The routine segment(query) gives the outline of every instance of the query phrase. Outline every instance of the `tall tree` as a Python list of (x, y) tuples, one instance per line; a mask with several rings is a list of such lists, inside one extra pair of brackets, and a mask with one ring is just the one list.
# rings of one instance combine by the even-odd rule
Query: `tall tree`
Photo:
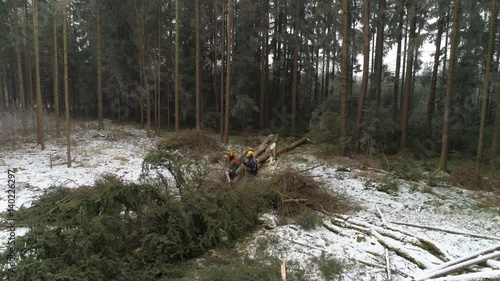
[(57, 0), (53, 0), (52, 3), (53, 23), (52, 27), (53, 43), (53, 81), (54, 103), (55, 112), (56, 126), (56, 137), (60, 137), (60, 128), (59, 95), (59, 78), (58, 55), (57, 32)]
[(400, 151), (403, 152), (406, 148), (407, 144), (408, 124), (409, 116), (410, 100), (412, 81), (413, 63), (414, 55), (414, 51), (416, 43), (415, 41), (417, 1), (418, 0), (412, 0), (411, 8), (409, 13), (410, 19), (409, 41), (407, 55), (406, 76), (404, 84), (403, 102), (403, 106), (402, 108), (403, 112), (401, 128), (401, 138)]
[(227, 6), (228, 11), (227, 26), (227, 41), (226, 64), (226, 78), (225, 111), (225, 116), (224, 137), (224, 142), (227, 146), (228, 142), (229, 128), (230, 107), (231, 85), (231, 65), (233, 42), (233, 0), (228, 0), (227, 2), (228, 8)]
[(260, 62), (261, 66), (260, 79), (260, 97), (259, 120), (259, 126), (260, 130), (263, 130), (265, 123), (265, 116), (267, 105), (266, 101), (267, 97), (267, 83), (268, 61), (268, 52), (267, 48), (268, 40), (269, 16), (269, 0), (263, 0), (263, 14), (261, 24), (261, 53)]
[(494, 129), (492, 142), (491, 149), (491, 155), (492, 163), (495, 168), (500, 168), (500, 71), (496, 74), (498, 75), (496, 83), (496, 109), (495, 114)]
[(174, 84), (175, 82), (174, 91), (174, 99), (175, 131), (179, 131), (179, 82), (180, 84), (179, 77), (179, 0), (175, 0), (175, 65)]
[(159, 2), (158, 13), (158, 46), (157, 67), (157, 92), (158, 92), (156, 104), (157, 104), (156, 119), (156, 134), (158, 135), (160, 134), (161, 122), (161, 18), (162, 6), (161, 2)]
[(292, 97), (291, 120), (291, 135), (295, 134), (296, 130), (297, 100), (298, 75), (298, 67), (299, 63), (298, 54), (299, 44), (300, 22), (300, 0), (296, 0), (295, 15), (295, 24), (294, 39), (293, 56), (292, 60), (293, 64), (292, 85)]
[(349, 59), (350, 37), (349, 38), (350, 30), (350, 0), (343, 0), (342, 5), (342, 39), (343, 43), (342, 47), (341, 70), (341, 82), (340, 105), (340, 113), (341, 117), (340, 124), (340, 134), (341, 154), (345, 155), (346, 151), (347, 129), (347, 120), (348, 116), (347, 99), (349, 91)]
[(363, 18), (364, 22), (363, 31), (364, 38), (363, 49), (363, 73), (361, 86), (360, 93), (358, 99), (358, 107), (357, 111), (355, 132), (353, 142), (353, 153), (358, 154), (359, 139), (361, 130), (363, 113), (365, 101), (368, 85), (370, 45), (370, 37), (371, 39), (370, 30), (370, 0), (364, 0), (364, 7)]
[(489, 39), (486, 60), (485, 73), (483, 79), (482, 107), (481, 114), (480, 128), (478, 144), (477, 155), (477, 169), (479, 172), (479, 166), (482, 156), (483, 152), (484, 134), (484, 129), (486, 120), (486, 116), (488, 104), (488, 99), (490, 88), (490, 78), (491, 66), (493, 57), (493, 53), (495, 38), (495, 29), (497, 14), (498, 14), (497, 3), (498, 0), (492, 0), (492, 4), (490, 21), (489, 32)]
[(71, 158), (71, 143), (70, 139), (71, 129), (70, 113), (69, 108), (69, 89), (68, 61), (67, 26), (67, 7), (66, 0), (63, 0), (63, 12), (62, 16), (63, 20), (63, 44), (64, 78), (65, 105), (66, 129), (67, 156), (67, 166), (71, 167), (72, 163)]
[(446, 171), (447, 167), (448, 151), (448, 141), (449, 123), (451, 108), (451, 101), (453, 89), (453, 77), (455, 61), (456, 54), (456, 50), (458, 43), (459, 19), (461, 12), (461, 0), (456, 0), (454, 5), (453, 20), (451, 35), (450, 58), (448, 69), (447, 80), (447, 84), (445, 102), (445, 108), (443, 122), (443, 128), (442, 143), (440, 161), (440, 170)]
[(42, 150), (46, 149), (45, 148), (44, 125), (44, 120), (42, 106), (41, 90), (40, 69), (39, 41), (38, 22), (38, 9), (37, 5), (39, 0), (33, 0), (33, 23), (34, 41), (35, 59), (36, 81), (36, 99), (37, 109), (36, 113), (37, 125), (37, 140), (40, 145)]
[(440, 53), (441, 51), (441, 40), (443, 32), (445, 20), (445, 13), (444, 6), (441, 0), (438, 4), (439, 16), (437, 23), (437, 32), (435, 42), (435, 46), (434, 61), (429, 99), (428, 101), (427, 114), (426, 133), (427, 137), (431, 137), (432, 133), (432, 121), (434, 112), (435, 104), (435, 96), (437, 87), (437, 83)]
[(101, 40), (101, 35), (100, 12), (100, 0), (96, 0), (96, 28), (97, 42), (96, 46), (97, 50), (97, 81), (98, 103), (98, 127), (100, 130), (104, 130), (103, 113), (103, 104), (102, 81), (102, 63)]
[(14, 14), (13, 18), (15, 37), (15, 48), (17, 68), (17, 80), (18, 86), (17, 88), (18, 92), (19, 104), (21, 111), (22, 127), (23, 133), (26, 133), (27, 128), (26, 111), (26, 106), (24, 88), (23, 75), (21, 59), (21, 53), (20, 40), (18, 20), (18, 9), (17, 0), (13, 0), (13, 9), (14, 7), (13, 14)]
[(383, 47), (384, 43), (384, 34), (386, 6), (386, 0), (379, 0), (378, 21), (376, 41), (375, 58), (375, 98), (376, 106), (378, 107), (380, 106), (381, 94), (382, 72)]
[(201, 114), (201, 79), (200, 58), (201, 49), (200, 42), (200, 5), (199, 0), (195, 0), (195, 12), (196, 46), (196, 130), (200, 130)]
[(398, 26), (396, 39), (397, 43), (396, 60), (395, 72), (394, 85), (392, 105), (392, 119), (395, 124), (396, 122), (397, 115), (398, 109), (398, 98), (399, 94), (400, 76), (401, 65), (402, 47), (403, 24), (404, 24), (404, 2), (398, 2)]
[(224, 69), (225, 61), (224, 57), (225, 43), (225, 29), (224, 31), (225, 23), (225, 10), (226, 4), (225, 6), (224, 0), (221, 1), (222, 6), (221, 27), (221, 42), (220, 46), (221, 52), (221, 69), (220, 74), (221, 72), (220, 79), (220, 134), (221, 142), (222, 140), (223, 142), (225, 129), (224, 130), (225, 120), (225, 116), (224, 118), (225, 112), (224, 105), (225, 101), (224, 96), (224, 88), (225, 90), (224, 81)]

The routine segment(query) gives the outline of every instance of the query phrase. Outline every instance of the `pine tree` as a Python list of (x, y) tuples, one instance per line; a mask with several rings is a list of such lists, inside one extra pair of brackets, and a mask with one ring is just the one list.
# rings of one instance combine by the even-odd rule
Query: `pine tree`
[(350, 30), (349, 18), (350, 18), (350, 0), (343, 0), (342, 5), (342, 38), (343, 42), (342, 49), (341, 76), (340, 110), (341, 119), (340, 122), (340, 134), (341, 154), (344, 155), (346, 154), (347, 128), (347, 122), (348, 116), (347, 109), (347, 98), (349, 91), (349, 66)]
[(101, 131), (104, 129), (103, 114), (103, 104), (102, 81), (102, 63), (101, 40), (101, 35), (100, 12), (100, 0), (96, 0), (95, 4), (96, 12), (96, 32), (97, 42), (96, 46), (97, 58), (97, 81), (98, 103), (98, 127)]
[(38, 21), (38, 0), (33, 0), (33, 24), (34, 40), (35, 60), (36, 82), (36, 101), (37, 109), (36, 113), (37, 125), (37, 140), (40, 145), (42, 150), (46, 149), (45, 148), (44, 123), (43, 111), (42, 108), (41, 89), (40, 66), (39, 44)]
[(63, 12), (62, 16), (63, 20), (63, 39), (64, 73), (64, 81), (65, 103), (66, 130), (67, 154), (67, 167), (71, 167), (72, 163), (71, 158), (71, 142), (70, 138), (71, 130), (71, 126), (69, 106), (69, 84), (68, 77), (69, 79), (68, 70), (68, 57), (67, 34), (67, 7), (66, 0), (63, 0)]

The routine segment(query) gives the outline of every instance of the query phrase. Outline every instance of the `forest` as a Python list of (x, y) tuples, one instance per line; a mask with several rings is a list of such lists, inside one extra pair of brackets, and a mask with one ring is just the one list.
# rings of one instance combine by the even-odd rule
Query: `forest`
[[(429, 280), (499, 280), (500, 170), (500, 45), (499, 0), (115, 0), (0, 0), (0, 165), (14, 199), (0, 194), (0, 241), (17, 238), (15, 248), (0, 244), (0, 280), (411, 280)], [(234, 181), (225, 175), (224, 158), (231, 149), (243, 162), (253, 150), (259, 169), (257, 177), (248, 176), (242, 164)]]
[[(218, 131), (227, 143), (228, 132), (280, 132), (287, 135), (313, 134), (318, 140), (337, 144), (340, 154), (377, 153), (393, 154), (409, 150), (418, 157), (440, 156), (440, 168), (446, 171), (447, 153), (460, 152), (477, 158), (478, 163), (498, 163), (500, 128), (497, 86), (500, 52), (496, 1), (331, 1), (327, 0), (235, 1), (37, 1), (5, 0), (0, 2), (1, 41), (0, 104), (1, 111), (18, 114), (24, 133), (29, 128), (28, 119), (36, 118), (37, 142), (43, 146), (45, 135), (43, 114), (52, 116), (51, 122), (56, 122), (57, 134), (66, 119), (98, 119), (101, 128), (103, 118), (139, 123), (146, 128), (149, 136), (151, 130), (192, 128)], [(426, 42), (431, 47), (433, 60), (425, 63), (422, 59)]]

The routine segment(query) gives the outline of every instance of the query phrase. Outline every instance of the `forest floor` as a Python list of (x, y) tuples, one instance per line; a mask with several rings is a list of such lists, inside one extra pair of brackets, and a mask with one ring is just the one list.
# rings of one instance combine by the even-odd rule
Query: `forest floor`
[[(274, 164), (263, 167), (260, 172), (265, 177), (281, 170), (295, 170), (322, 183), (331, 192), (349, 200), (352, 210), (342, 220), (361, 221), (375, 227), (383, 225), (377, 209), (382, 213), (387, 224), (407, 223), (438, 227), (444, 230), (432, 230), (402, 225), (398, 225), (399, 229), (419, 237), (423, 236), (432, 241), (451, 259), (458, 258), (478, 250), (500, 244), (500, 193), (498, 185), (488, 190), (470, 190), (447, 184), (447, 175), (423, 172), (421, 179), (405, 180), (395, 173), (372, 167), (360, 160), (341, 157), (318, 157), (318, 145), (309, 144), (283, 155)], [(96, 122), (81, 123), (76, 125), (72, 140), (72, 168), (67, 168), (64, 138), (48, 140), (44, 151), (31, 142), (13, 140), (0, 147), (0, 182), (7, 182), (7, 169), (16, 170), (16, 207), (27, 206), (48, 187), (56, 185), (74, 188), (92, 184), (103, 174), (113, 174), (127, 181), (137, 181), (141, 172), (142, 161), (147, 152), (162, 140), (158, 137), (146, 138), (144, 130), (134, 127), (106, 123), (106, 131), (96, 131)], [(276, 225), (259, 230), (237, 245), (237, 250), (255, 256), (266, 254), (286, 263), (289, 280), (387, 280), (385, 248), (374, 236), (341, 223), (331, 215), (322, 214), (322, 222), (308, 231), (291, 221), (285, 223), (276, 217)], [(401, 280), (421, 274), (423, 269), (390, 249), (389, 255), (392, 280)], [(432, 252), (395, 239), (396, 246), (405, 250), (429, 267), (442, 263)], [(7, 192), (0, 194), (0, 212), (7, 209)], [(482, 238), (442, 231), (451, 230), (491, 237)], [(0, 236), (1, 245), (7, 238), (7, 232), (1, 231)], [(488, 273), (491, 269), (477, 266), (476, 271)], [(328, 229), (335, 226), (342, 231), (337, 234)], [(21, 235), (27, 230), (18, 227), (16, 235)], [(269, 218), (274, 221), (274, 214), (265, 214)], [(338, 264), (338, 270), (331, 269)]]

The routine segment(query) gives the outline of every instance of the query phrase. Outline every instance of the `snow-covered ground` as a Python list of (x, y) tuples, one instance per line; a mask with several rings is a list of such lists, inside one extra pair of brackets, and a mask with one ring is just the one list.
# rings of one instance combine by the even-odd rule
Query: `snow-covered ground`
[[(55, 141), (48, 140), (44, 151), (32, 143), (18, 143), (14, 146), (1, 146), (0, 151), (0, 181), (3, 187), (7, 185), (7, 169), (16, 170), (16, 207), (26, 206), (45, 189), (55, 185), (75, 188), (93, 183), (100, 175), (110, 173), (129, 181), (135, 181), (139, 178), (143, 156), (159, 142), (158, 138), (146, 138), (144, 130), (107, 123), (106, 131), (97, 131), (95, 122), (91, 122), (72, 137), (72, 168), (66, 167), (66, 147), (62, 139)], [(378, 190), (379, 182), (368, 179), (367, 172), (353, 168), (343, 169), (325, 162), (323, 166), (311, 169), (307, 172), (324, 183), (334, 192), (348, 197), (360, 207), (350, 218), (381, 227), (382, 221), (377, 215), (377, 206), (381, 211), (389, 225), (397, 226), (393, 222), (419, 224), (500, 238), (500, 224), (499, 207), (483, 208), (477, 198), (489, 195), (484, 193), (474, 192), (450, 186), (429, 187), (422, 183), (413, 183), (401, 180), (395, 180), (398, 187), (397, 192), (393, 195)], [(387, 280), (385, 248), (372, 236), (343, 226), (339, 236), (323, 226), (307, 231), (293, 225), (284, 225), (269, 229), (262, 229), (241, 247), (250, 252), (255, 248), (258, 241), (264, 237), (271, 239), (276, 243), (269, 243), (268, 252), (296, 268), (302, 268), (309, 280), (324, 280), (314, 261), (320, 257), (335, 258), (343, 263), (343, 280)], [(419, 236), (423, 236), (434, 242), (452, 258), (458, 258), (478, 250), (498, 244), (499, 240), (487, 239), (399, 225), (396, 227)], [(389, 250), (393, 280), (401, 280), (419, 274), (422, 270), (412, 263)], [(311, 168), (322, 162), (312, 156), (300, 155), (295, 152), (280, 159), (280, 169), (291, 165), (300, 170)], [(404, 242), (396, 241), (397, 245), (431, 266), (442, 262), (428, 252)], [(0, 212), (7, 209), (7, 192), (0, 194)], [(0, 235), (1, 245), (6, 239), (7, 233), (3, 231)], [(325, 225), (332, 225), (331, 218), (324, 217)], [(379, 178), (387, 176), (383, 172), (371, 171), (378, 174)], [(294, 161), (294, 157), (300, 157), (302, 161)], [(18, 229), (18, 236), (26, 230)]]

